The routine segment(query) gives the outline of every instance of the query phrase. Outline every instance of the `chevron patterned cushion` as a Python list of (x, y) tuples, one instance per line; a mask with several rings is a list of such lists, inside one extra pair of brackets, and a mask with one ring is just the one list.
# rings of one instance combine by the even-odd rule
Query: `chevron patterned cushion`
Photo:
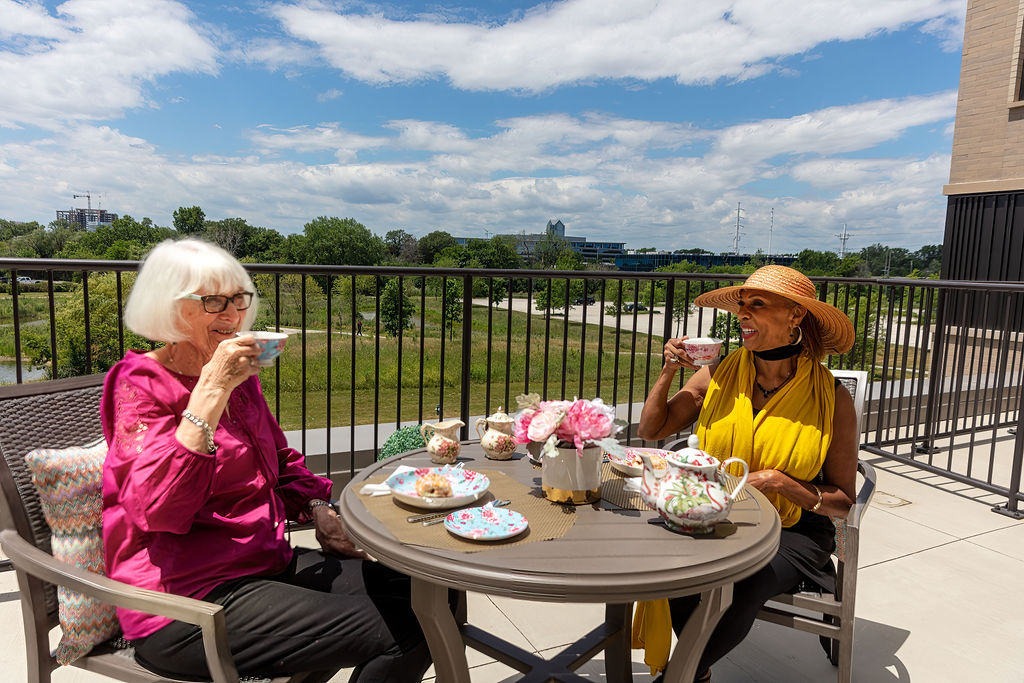
[[(25, 458), (40, 499), (45, 518), (52, 531), (52, 551), (55, 558), (99, 574), (104, 574), (104, 558), (101, 528), (103, 464), (107, 449), (106, 444), (102, 442), (92, 447), (74, 447), (62, 449), (37, 449), (27, 454)], [(58, 663), (67, 664), (88, 653), (94, 645), (101, 643), (118, 634), (119, 628), (114, 607), (58, 586), (58, 603), (62, 637), (56, 652)]]

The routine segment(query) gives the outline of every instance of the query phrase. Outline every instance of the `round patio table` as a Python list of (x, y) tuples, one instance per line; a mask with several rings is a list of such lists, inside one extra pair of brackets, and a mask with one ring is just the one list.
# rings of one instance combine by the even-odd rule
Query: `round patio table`
[[(433, 467), (424, 449), (373, 464), (358, 474), (340, 495), (341, 517), (352, 540), (377, 560), (412, 577), (412, 606), (424, 630), (439, 683), (471, 683), (465, 652), (466, 644), (524, 673), (523, 681), (588, 681), (572, 672), (604, 649), (607, 681), (632, 681), (630, 638), (632, 602), (701, 593), (701, 604), (684, 627), (666, 670), (665, 683), (692, 682), (699, 656), (719, 618), (731, 602), (733, 584), (767, 564), (778, 549), (781, 525), (775, 509), (759, 492), (748, 486), (746, 499), (735, 502), (728, 518), (730, 533), (706, 537), (672, 532), (660, 523), (655, 511), (622, 509), (604, 500), (572, 509), (576, 521), (563, 537), (514, 545), (496, 545), (474, 553), (402, 543), (369, 510), (358, 492), (366, 478), (390, 474), (398, 466)], [(453, 615), (448, 602), (448, 589), (552, 603), (605, 603), (606, 621), (549, 661), (523, 650), (467, 623), (463, 609)], [(460, 459), (468, 470), (500, 471), (528, 487), (532, 496), (540, 495), (540, 472), (522, 453), (507, 461), (487, 460), (477, 442), (464, 442)], [(509, 508), (516, 509), (515, 496)]]

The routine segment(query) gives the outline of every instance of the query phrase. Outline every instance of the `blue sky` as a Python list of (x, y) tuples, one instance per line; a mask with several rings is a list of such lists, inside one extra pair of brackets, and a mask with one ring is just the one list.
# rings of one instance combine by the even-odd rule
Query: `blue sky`
[(199, 204), (211, 220), (236, 216), (290, 234), (318, 215), (353, 217), (379, 235), (398, 227), (418, 236), (439, 228), (464, 237), (540, 231), (549, 219), (562, 219), (569, 233), (638, 247), (732, 249), (738, 202), (743, 207), (740, 251), (768, 250), (772, 210), (771, 253), (837, 249), (845, 223), (850, 251), (876, 243), (913, 248), (941, 242), (959, 69), (965, 0), (699, 0), (602, 0), (446, 2), (176, 2), (169, 0), (0, 1), (0, 218), (50, 222), (58, 209), (85, 204), (71, 195), (90, 191), (94, 206), (171, 226), (174, 208)]

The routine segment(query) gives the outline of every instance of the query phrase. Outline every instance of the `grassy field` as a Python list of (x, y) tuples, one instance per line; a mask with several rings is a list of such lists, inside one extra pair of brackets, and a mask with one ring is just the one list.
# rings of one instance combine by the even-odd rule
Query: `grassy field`
[[(261, 372), (265, 394), (287, 430), (303, 425), (303, 399), (306, 427), (341, 426), (360, 423), (436, 420), (439, 404), (444, 418), (459, 415), (463, 395), (468, 395), (470, 414), (487, 414), (501, 406), (511, 413), (515, 408), (515, 395), (529, 391), (550, 398), (579, 396), (590, 398), (599, 396), (609, 403), (642, 402), (661, 365), (661, 337), (576, 322), (567, 323), (556, 313), (549, 319), (516, 311), (494, 310), (489, 325), (487, 307), (473, 306), (471, 353), (464, 383), (461, 322), (442, 328), (440, 296), (425, 296), (421, 311), (419, 291), (410, 298), (417, 307), (402, 338), (375, 335), (373, 297), (361, 294), (359, 307), (365, 321), (362, 336), (351, 335), (351, 315), (340, 302), (349, 300), (335, 293), (330, 335), (325, 296), (310, 284), (305, 303), (305, 346), (299, 333), (292, 336), (277, 368)], [(303, 306), (295, 277), (295, 282), (283, 278), (280, 315), (272, 306), (272, 297), (265, 297), (258, 321), (271, 328), (279, 317), (282, 327), (301, 327)], [(24, 331), (49, 339), (48, 302), (45, 293), (24, 292), (19, 298), (19, 319)], [(109, 303), (113, 290), (90, 282), (94, 356), (100, 329), (117, 329), (98, 325), (96, 310), (116, 311)], [(14, 357), (10, 296), (0, 294), (0, 357)], [(914, 375), (917, 351), (909, 348), (905, 367), (901, 347), (890, 346), (888, 379)], [(55, 308), (81, 306), (80, 293), (55, 293)], [(875, 380), (881, 377), (885, 343), (874, 350)], [(120, 357), (115, 341), (107, 350), (107, 365)], [(345, 316), (348, 322), (338, 330), (338, 321)]]
[[(485, 307), (474, 307), (473, 337), (481, 342), (472, 344), (467, 386), (463, 386), (461, 324), (456, 325), (452, 338), (445, 335), (443, 356), (440, 317), (428, 302), (422, 338), (418, 327), (403, 335), (399, 368), (399, 343), (394, 337), (375, 338), (369, 325), (362, 336), (332, 333), (329, 365), (326, 333), (307, 333), (305, 346), (306, 366), (302, 373), (302, 336), (293, 334), (280, 361), (280, 417), (286, 430), (301, 426), (302, 396), (305, 391), (307, 427), (325, 427), (329, 395), (332, 426), (349, 424), (354, 410), (356, 423), (437, 420), (436, 408), (440, 403), (444, 417), (458, 415), (464, 391), (469, 394), (471, 414), (491, 413), (500, 406), (514, 411), (516, 394), (530, 391), (552, 398), (565, 396), (603, 397), (608, 403), (642, 399), (661, 365), (661, 338), (651, 339), (649, 354), (647, 334), (621, 334), (617, 345), (615, 331), (605, 328), (602, 353), (598, 352), (599, 325), (569, 322), (567, 343), (563, 343), (564, 321), (552, 318), (547, 329), (543, 318), (533, 317), (527, 336), (527, 314), (513, 311), (511, 327), (505, 312), (492, 318), (490, 356), (487, 347), (487, 315)], [(271, 368), (260, 374), (271, 409), (277, 409), (278, 374)], [(632, 400), (628, 395), (631, 378), (633, 385)]]

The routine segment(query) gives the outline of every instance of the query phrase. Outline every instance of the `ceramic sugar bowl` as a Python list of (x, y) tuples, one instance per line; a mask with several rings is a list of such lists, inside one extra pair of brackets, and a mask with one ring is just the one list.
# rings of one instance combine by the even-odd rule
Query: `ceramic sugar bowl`
[(423, 424), (419, 430), (427, 444), (426, 448), (430, 454), (432, 462), (440, 464), (451, 464), (455, 462), (461, 450), (461, 446), (456, 431), (466, 424), (460, 420), (452, 419), (430, 424)]
[[(644, 465), (641, 488), (641, 494), (645, 502), (659, 513), (671, 529), (693, 533), (710, 533), (715, 524), (726, 519), (735, 496), (745, 485), (749, 473), (747, 463), (739, 458), (730, 458), (723, 463), (700, 449), (697, 435), (691, 435), (688, 440), (688, 447), (674, 453), (666, 458), (667, 468), (663, 470), (654, 469), (649, 454), (639, 453)], [(734, 462), (742, 463), (744, 472), (732, 495), (724, 487), (720, 476), (722, 469)]]
[(507, 460), (511, 458), (517, 447), (516, 441), (513, 435), (514, 419), (506, 414), (500, 406), (498, 411), (485, 418), (478, 418), (475, 424), (477, 432), (480, 437), (480, 444), (487, 458), (497, 460)]

